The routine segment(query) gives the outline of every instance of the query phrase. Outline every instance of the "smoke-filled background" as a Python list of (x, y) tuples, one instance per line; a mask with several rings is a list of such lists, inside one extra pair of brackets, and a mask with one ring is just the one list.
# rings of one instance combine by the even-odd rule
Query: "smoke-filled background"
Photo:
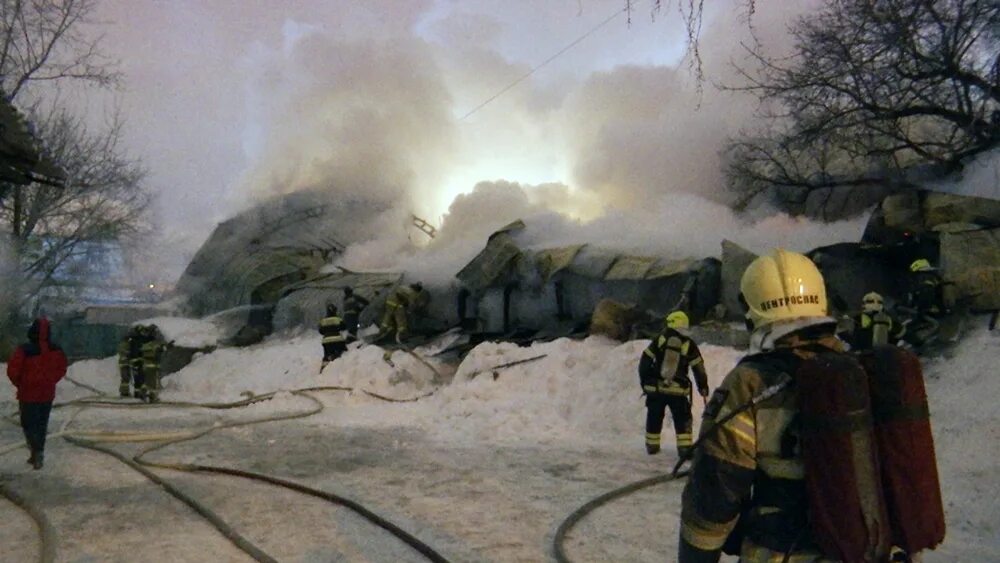
[[(161, 260), (149, 267), (177, 275), (216, 223), (270, 195), (319, 188), (334, 197), (373, 199), (393, 207), (378, 224), (380, 236), (348, 249), (341, 262), (355, 269), (436, 269), (444, 260), (451, 273), (475, 253), (492, 230), (519, 217), (527, 220), (536, 246), (588, 242), (626, 250), (678, 257), (716, 255), (722, 237), (734, 238), (757, 250), (779, 243), (802, 249), (837, 240), (857, 240), (861, 222), (814, 226), (758, 210), (755, 225), (729, 211), (719, 152), (727, 138), (753, 125), (754, 98), (716, 87), (739, 83), (733, 64), (748, 64), (746, 45), (759, 43), (775, 54), (787, 48), (786, 24), (817, 4), (815, 0), (759, 2), (749, 21), (743, 0), (707, 2), (698, 46), (705, 77), (699, 82), (691, 70), (684, 23), (670, 2), (653, 18), (651, 2), (635, 1), (627, 14), (623, 0), (553, 0), (498, 2), (484, 0), (264, 1), (226, 0), (169, 2), (113, 0), (102, 5), (108, 51), (121, 60), (128, 87), (120, 94), (132, 144), (149, 166), (163, 232)], [(440, 227), (439, 237), (425, 250), (414, 249), (424, 235), (404, 225), (412, 212)], [(584, 34), (582, 41), (473, 114), (468, 113)], [(421, 252), (442, 257), (437, 263), (420, 256)]]

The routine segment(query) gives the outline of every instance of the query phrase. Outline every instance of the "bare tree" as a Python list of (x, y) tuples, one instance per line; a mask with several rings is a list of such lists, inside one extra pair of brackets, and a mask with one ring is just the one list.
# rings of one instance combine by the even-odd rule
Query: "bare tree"
[(913, 188), (922, 181), (952, 174), (971, 158), (1000, 144), (1000, 4), (995, 0), (829, 0), (819, 12), (796, 21), (791, 30), (796, 42), (793, 56), (778, 61), (750, 48), (756, 69), (742, 71), (746, 84), (738, 88), (758, 95), (767, 125), (765, 130), (745, 133), (728, 146), (730, 182), (743, 204), (765, 193), (794, 211), (818, 210), (830, 212), (829, 202), (862, 204), (866, 196), (877, 198), (887, 191)]
[(78, 80), (106, 87), (117, 84), (121, 75), (100, 50), (100, 37), (88, 37), (84, 32), (85, 25), (91, 23), (96, 4), (95, 0), (0, 0), (0, 88), (9, 101), (13, 101), (32, 83), (51, 83), (66, 80)]
[[(700, 49), (700, 37), (704, 16), (705, 0), (649, 0), (651, 18), (675, 9), (678, 16), (685, 27), (686, 35), (686, 53), (689, 69), (694, 73), (699, 93), (704, 80), (703, 66)], [(748, 26), (752, 29), (751, 23), (756, 9), (756, 0), (743, 0), (739, 3), (742, 7)], [(639, 0), (624, 0), (629, 23), (631, 23), (632, 15), (639, 7)]]
[(150, 194), (140, 187), (145, 171), (140, 161), (123, 156), (121, 120), (116, 119), (100, 132), (92, 133), (81, 120), (64, 111), (54, 110), (46, 116), (37, 117), (35, 121), (40, 136), (46, 140), (51, 158), (65, 170), (68, 180), (65, 187), (35, 185), (22, 191), (21, 197), (0, 199), (0, 221), (11, 226), (12, 242), (20, 258), (24, 297), (33, 297), (43, 288), (71, 284), (85, 277), (91, 260), (105, 250), (105, 244), (140, 233), (146, 225), (145, 214), (150, 202)]
[[(7, 276), (17, 275), (18, 284), (6, 283), (4, 302), (13, 316), (26, 312), (24, 307), (42, 292), (62, 292), (92, 273), (94, 262), (118, 241), (143, 229), (151, 197), (140, 184), (146, 172), (139, 161), (128, 156), (124, 149), (121, 119), (116, 115), (100, 131), (92, 128), (60, 106), (59, 91), (63, 83), (81, 83), (109, 89), (121, 80), (116, 65), (103, 54), (94, 19), (96, 0), (0, 0), (0, 94), (29, 114), (48, 157), (66, 171), (66, 186), (0, 184), (0, 223), (7, 225), (9, 235)], [(4, 317), (1, 321), (16, 322), (12, 317)]]

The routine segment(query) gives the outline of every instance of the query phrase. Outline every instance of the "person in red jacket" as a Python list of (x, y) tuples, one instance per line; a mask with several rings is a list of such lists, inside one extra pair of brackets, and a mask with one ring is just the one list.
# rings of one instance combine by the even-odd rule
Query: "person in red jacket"
[(31, 455), (28, 461), (36, 470), (42, 468), (44, 460), (44, 447), (50, 413), (55, 394), (56, 383), (65, 376), (67, 368), (67, 358), (61, 349), (50, 340), (50, 326), (47, 318), (41, 317), (33, 322), (28, 332), (28, 342), (17, 347), (8, 362), (7, 375), (17, 390), (17, 399), (19, 403), (21, 424)]

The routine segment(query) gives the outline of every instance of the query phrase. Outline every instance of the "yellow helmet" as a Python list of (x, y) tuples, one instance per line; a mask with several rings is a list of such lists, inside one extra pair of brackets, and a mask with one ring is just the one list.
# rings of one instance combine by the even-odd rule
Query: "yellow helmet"
[(875, 292), (871, 292), (865, 295), (864, 295), (862, 303), (864, 312), (869, 313), (875, 313), (883, 311), (884, 307), (884, 301), (882, 296)]
[(778, 248), (772, 254), (760, 256), (749, 265), (742, 276), (740, 288), (747, 305), (749, 317), (756, 329), (774, 322), (804, 317), (821, 317), (827, 315), (827, 300), (824, 280), (816, 265), (806, 256)]
[(675, 329), (680, 328), (686, 328), (690, 326), (689, 318), (685, 312), (677, 310), (670, 313), (664, 318), (664, 324), (666, 327)]
[(933, 268), (928, 260), (922, 258), (918, 259), (911, 263), (910, 268), (910, 272), (928, 271), (933, 270)]

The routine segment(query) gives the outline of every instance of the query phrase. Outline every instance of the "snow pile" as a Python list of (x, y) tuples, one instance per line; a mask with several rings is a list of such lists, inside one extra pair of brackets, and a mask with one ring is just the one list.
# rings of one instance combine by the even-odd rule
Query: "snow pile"
[[(348, 352), (324, 368), (322, 380), (327, 385), (334, 385), (361, 389), (397, 398), (408, 398), (430, 392), (435, 384), (440, 384), (438, 373), (443, 374), (445, 367), (426, 358), (436, 372), (413, 356), (403, 351), (393, 351), (387, 359), (385, 353), (379, 346), (352, 346)], [(424, 355), (424, 351), (419, 349), (414, 352)]]
[[(600, 337), (591, 337), (583, 341), (564, 339), (523, 348), (507, 343), (484, 343), (473, 350), (460, 367), (452, 384), (433, 398), (434, 408), (430, 414), (435, 432), (442, 438), (457, 440), (465, 439), (523, 443), (554, 442), (578, 445), (621, 445), (623, 435), (642, 439), (645, 411), (637, 376), (638, 360), (648, 341), (634, 341), (623, 344)], [(702, 350), (713, 387), (718, 384), (739, 357), (739, 351), (706, 345)], [(539, 356), (543, 358), (495, 370), (490, 368)], [(700, 403), (696, 408), (696, 417), (700, 412)]]
[(322, 355), (319, 335), (298, 336), (289, 340), (270, 340), (258, 345), (246, 348), (222, 348), (208, 354), (196, 356), (190, 364), (162, 380), (165, 399), (200, 401), (230, 401), (239, 399), (241, 394), (248, 391), (258, 394), (285, 389), (290, 389), (320, 385), (318, 377)]

